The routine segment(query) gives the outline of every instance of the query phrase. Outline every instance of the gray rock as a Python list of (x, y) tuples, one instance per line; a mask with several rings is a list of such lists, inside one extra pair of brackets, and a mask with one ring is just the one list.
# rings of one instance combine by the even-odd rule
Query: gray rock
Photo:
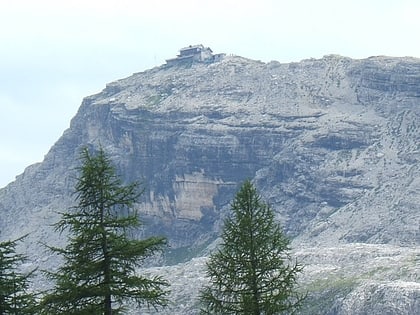
[[(298, 252), (306, 248), (330, 248), (354, 243), (381, 244), (418, 248), (420, 243), (420, 106), (420, 60), (415, 58), (372, 57), (361, 61), (330, 54), (321, 59), (304, 60), (298, 63), (283, 64), (276, 62), (264, 63), (231, 55), (211, 64), (195, 63), (189, 66), (160, 66), (108, 84), (102, 92), (85, 98), (70, 127), (48, 152), (43, 162), (30, 166), (10, 184), (0, 191), (0, 239), (16, 238), (29, 233), (23, 248), (31, 258), (33, 264), (51, 268), (57, 264), (56, 259), (41, 249), (40, 242), (62, 245), (66, 236), (58, 237), (50, 225), (59, 219), (58, 211), (65, 211), (75, 202), (72, 195), (80, 149), (85, 146), (94, 147), (102, 145), (112, 158), (125, 181), (138, 180), (144, 184), (145, 194), (136, 206), (145, 225), (136, 236), (167, 235), (171, 246), (165, 261), (176, 263), (199, 255), (218, 235), (223, 218), (240, 183), (250, 177), (263, 196), (273, 207)], [(396, 276), (394, 284), (384, 282), (387, 278), (377, 278), (375, 282), (363, 281), (342, 294), (327, 307), (339, 314), (374, 312), (392, 312), (392, 307), (377, 309), (366, 301), (355, 302), (350, 295), (384, 297), (391, 301), (400, 291), (401, 301), (410, 300), (409, 307), (418, 311), (418, 278), (413, 279), (408, 286)], [(356, 252), (346, 255), (342, 266), (357, 264)], [(400, 309), (402, 314), (411, 314), (410, 308)], [(189, 261), (183, 271), (195, 263)]]
[[(419, 301), (420, 289), (418, 270), (418, 260), (420, 256), (420, 249), (416, 247), (404, 247), (388, 245), (354, 243), (333, 247), (305, 247), (292, 252), (293, 256), (305, 267), (299, 282), (300, 291), (307, 293), (307, 297), (300, 313), (309, 315), (318, 314), (338, 314), (342, 315), (359, 314), (417, 314), (420, 309)], [(132, 314), (198, 314), (199, 304), (199, 289), (208, 283), (205, 273), (205, 264), (207, 260), (204, 256), (192, 259), (188, 262), (171, 266), (148, 268), (140, 272), (161, 275), (168, 279), (172, 283), (170, 297), (173, 302), (168, 308), (161, 310), (133, 310)]]

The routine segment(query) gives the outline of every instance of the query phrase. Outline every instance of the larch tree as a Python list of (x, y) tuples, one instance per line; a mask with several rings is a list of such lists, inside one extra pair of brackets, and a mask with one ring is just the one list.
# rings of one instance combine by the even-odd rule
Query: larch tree
[(17, 315), (24, 314), (35, 314), (35, 294), (29, 292), (29, 280), (35, 270), (25, 273), (20, 272), (19, 270), (22, 265), (27, 259), (25, 255), (17, 253), (16, 250), (17, 243), (25, 237), (18, 238), (20, 239), (0, 242), (0, 315), (13, 314)]
[(68, 242), (65, 248), (49, 247), (52, 251), (62, 256), (64, 262), (55, 272), (47, 272), (47, 276), (56, 283), (54, 288), (43, 297), (41, 305), (43, 314), (102, 314), (107, 315), (123, 313), (129, 303), (135, 303), (139, 306), (155, 307), (166, 306), (169, 282), (158, 276), (146, 277), (138, 274), (137, 270), (147, 257), (162, 249), (166, 242), (164, 237), (152, 237), (141, 240), (130, 238), (128, 232), (140, 226), (137, 213), (132, 209), (134, 203), (140, 195), (137, 184), (123, 185), (109, 159), (102, 148), (97, 153), (91, 154), (87, 148), (82, 151), (80, 173), (75, 188), (77, 205), (62, 215), (61, 220), (55, 225), (58, 232), (68, 231)]
[(292, 314), (299, 308), (302, 303), (304, 296), (298, 293), (297, 286), (297, 276), (302, 270), (302, 266), (292, 259), (290, 252), (290, 241), (284, 234), (279, 224), (276, 223), (274, 212), (261, 198), (250, 181), (245, 181), (231, 205), (231, 215), (225, 220), (222, 235), (222, 242), (218, 250), (210, 256), (207, 266), (207, 274), (210, 284), (201, 290), (200, 299), (202, 307), (201, 314), (242, 314), (253, 315)]

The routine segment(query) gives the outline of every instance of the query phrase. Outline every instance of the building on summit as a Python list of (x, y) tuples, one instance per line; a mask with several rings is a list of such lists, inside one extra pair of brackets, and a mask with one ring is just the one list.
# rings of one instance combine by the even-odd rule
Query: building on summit
[(225, 54), (213, 54), (213, 51), (209, 47), (205, 47), (201, 45), (191, 45), (187, 47), (181, 48), (178, 55), (174, 58), (168, 59), (166, 61), (167, 65), (185, 65), (183, 64), (189, 65), (196, 62), (203, 63), (211, 63), (216, 62), (222, 60)]

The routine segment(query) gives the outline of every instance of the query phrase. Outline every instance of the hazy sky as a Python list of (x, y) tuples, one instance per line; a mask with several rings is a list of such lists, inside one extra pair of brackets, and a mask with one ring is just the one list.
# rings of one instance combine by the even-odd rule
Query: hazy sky
[(68, 127), (71, 119), (76, 113), (83, 97), (99, 92), (110, 82), (164, 63), (166, 59), (176, 56), (179, 48), (192, 44), (201, 44), (211, 47), (215, 53), (222, 52), (264, 61), (277, 60), (281, 62), (299, 61), (308, 58), (317, 58), (333, 53), (356, 58), (363, 58), (374, 55), (407, 56), (420, 57), (420, 1), (416, 0), (271, 0), (215, 0), (211, 1), (175, 0), (73, 0), (69, 1), (49, 0), (0, 0), (0, 188), (10, 182), (29, 165), (41, 161), (49, 149)]

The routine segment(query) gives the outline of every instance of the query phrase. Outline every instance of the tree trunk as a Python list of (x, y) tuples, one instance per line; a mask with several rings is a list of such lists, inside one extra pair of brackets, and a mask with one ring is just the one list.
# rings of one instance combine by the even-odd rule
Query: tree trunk
[(107, 246), (107, 242), (105, 232), (103, 234), (103, 242), (102, 246), (104, 258), (104, 278), (105, 294), (104, 301), (105, 315), (112, 315), (112, 302), (110, 288), (111, 281), (110, 262), (108, 250)]
[(112, 295), (108, 294), (105, 296), (104, 303), (105, 311), (105, 315), (112, 315), (112, 305), (111, 296)]
[(5, 297), (2, 295), (0, 295), (0, 315), (3, 315), (5, 312)]
[(110, 289), (111, 281), (110, 259), (109, 255), (107, 238), (106, 227), (104, 221), (105, 212), (105, 208), (104, 204), (101, 204), (100, 209), (100, 221), (102, 232), (102, 251), (104, 262), (103, 270), (104, 276), (104, 281), (103, 285), (105, 286), (104, 307), (104, 315), (112, 315), (112, 310), (111, 287)]

